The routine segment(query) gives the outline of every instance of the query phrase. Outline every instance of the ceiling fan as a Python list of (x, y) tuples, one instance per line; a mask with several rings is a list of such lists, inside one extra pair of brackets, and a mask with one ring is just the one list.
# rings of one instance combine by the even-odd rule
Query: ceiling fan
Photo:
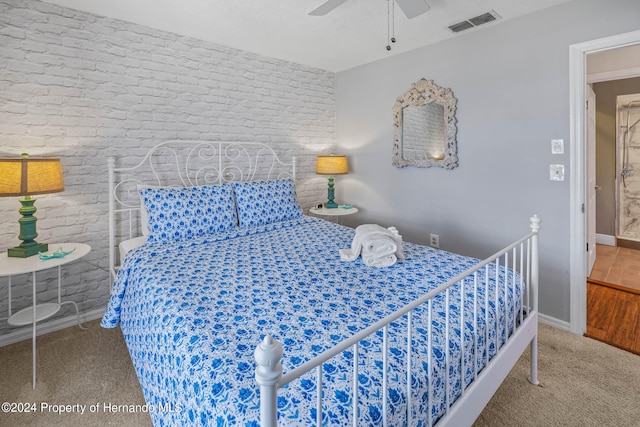
[[(416, 17), (428, 11), (430, 7), (425, 0), (394, 0), (408, 19)], [(348, 0), (328, 0), (309, 13), (309, 15), (318, 16), (325, 15), (346, 2)]]

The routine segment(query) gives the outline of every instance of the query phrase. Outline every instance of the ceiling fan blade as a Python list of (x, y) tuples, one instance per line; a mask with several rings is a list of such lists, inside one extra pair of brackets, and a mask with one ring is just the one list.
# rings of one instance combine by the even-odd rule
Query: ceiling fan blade
[(309, 15), (317, 16), (321, 16), (325, 15), (330, 12), (334, 9), (346, 2), (348, 0), (327, 0), (327, 1), (309, 13)]
[(420, 15), (427, 12), (430, 8), (430, 7), (425, 0), (394, 0), (409, 20)]

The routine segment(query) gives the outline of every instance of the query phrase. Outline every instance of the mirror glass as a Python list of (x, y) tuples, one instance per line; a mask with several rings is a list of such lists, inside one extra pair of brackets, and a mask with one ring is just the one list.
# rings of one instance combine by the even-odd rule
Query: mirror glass
[(406, 160), (411, 160), (416, 159), (425, 160), (429, 158), (437, 160), (442, 160), (444, 156), (444, 106), (437, 103), (432, 103), (418, 106), (407, 106), (403, 108), (402, 115), (402, 157)]
[(431, 81), (423, 79), (412, 85), (409, 91), (397, 99), (394, 109), (394, 149), (393, 164), (398, 167), (412, 166), (421, 167), (439, 166), (447, 169), (451, 169), (457, 166), (456, 123), (455, 115), (456, 101), (451, 90), (437, 86)]

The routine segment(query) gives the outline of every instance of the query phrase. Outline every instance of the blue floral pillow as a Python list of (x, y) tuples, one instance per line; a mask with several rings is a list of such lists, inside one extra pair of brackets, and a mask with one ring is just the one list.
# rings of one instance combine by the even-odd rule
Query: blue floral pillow
[(245, 182), (237, 182), (233, 183), (240, 227), (251, 227), (300, 217), (304, 214), (297, 200), (294, 183), (292, 179)]
[(210, 234), (227, 230), (237, 226), (237, 217), (233, 194), (233, 189), (230, 184), (178, 188), (170, 187), (148, 187), (139, 189), (139, 193), (149, 218), (148, 228), (149, 232), (148, 241), (165, 243), (201, 237)]

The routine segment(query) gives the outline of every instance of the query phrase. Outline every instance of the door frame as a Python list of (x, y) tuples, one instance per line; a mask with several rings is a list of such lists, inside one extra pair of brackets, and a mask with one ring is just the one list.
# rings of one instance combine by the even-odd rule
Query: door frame
[(570, 314), (570, 329), (573, 333), (583, 335), (586, 330), (586, 296), (587, 258), (586, 245), (587, 237), (586, 214), (588, 210), (586, 194), (587, 179), (586, 174), (586, 99), (585, 88), (587, 83), (586, 78), (586, 58), (587, 54), (636, 44), (640, 43), (640, 30), (571, 45), (569, 46), (570, 120), (570, 145), (571, 149), (570, 164)]

